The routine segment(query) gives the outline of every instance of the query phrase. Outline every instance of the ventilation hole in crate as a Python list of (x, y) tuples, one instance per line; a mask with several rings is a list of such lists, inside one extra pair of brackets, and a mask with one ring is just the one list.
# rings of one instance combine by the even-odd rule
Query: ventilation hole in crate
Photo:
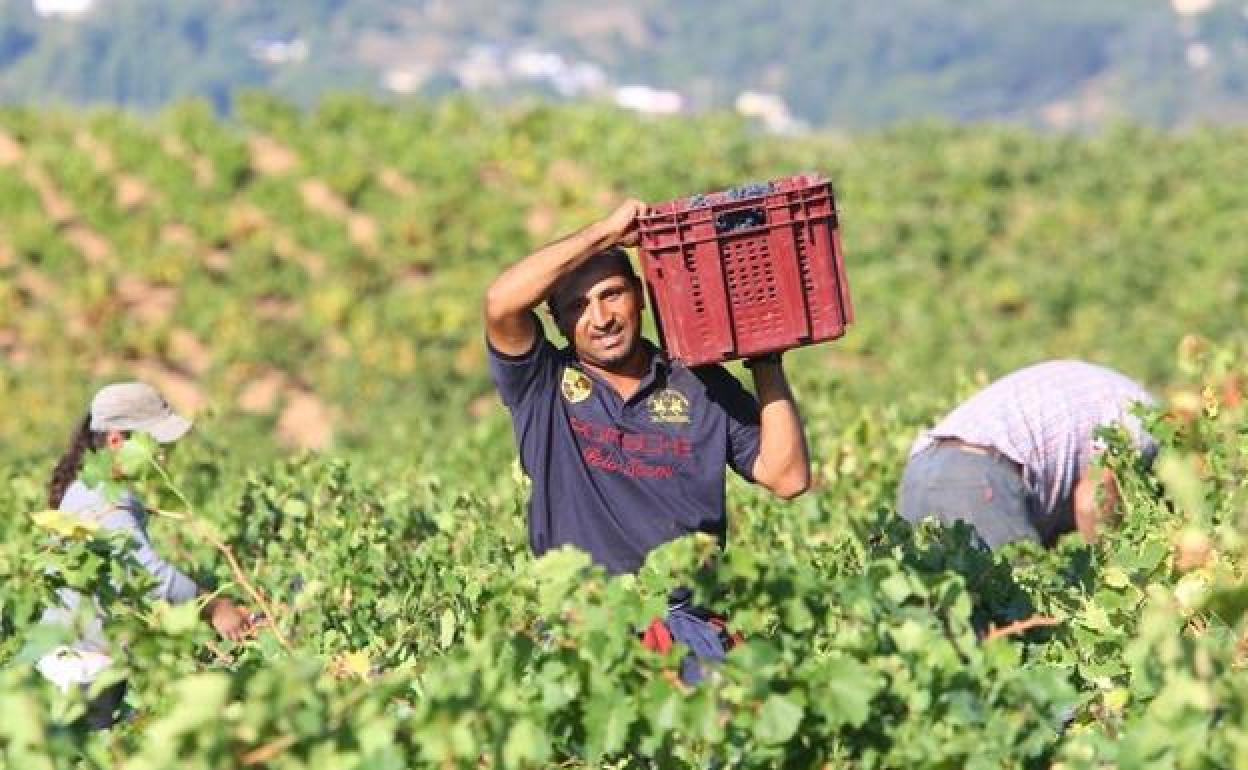
[(769, 250), (765, 241), (757, 239), (743, 239), (723, 245), (723, 253), (726, 282), (739, 344), (747, 348), (761, 345), (784, 330), (784, 317)]
[(695, 310), (699, 313), (703, 312), (705, 305), (704, 297), (698, 276), (695, 273), (691, 278), (690, 282), (691, 294)]
[(822, 319), (821, 302), (814, 301), (816, 294), (816, 282), (813, 273), (805, 227), (796, 227), (795, 232), (795, 241), (802, 286), (807, 299), (807, 309), (812, 327), (817, 326)]
[(685, 253), (682, 260), (688, 275), (688, 283), (694, 314), (694, 323), (698, 337), (704, 347), (711, 338), (710, 330), (707, 325), (706, 302), (699, 275), (696, 269), (696, 263), (691, 253)]

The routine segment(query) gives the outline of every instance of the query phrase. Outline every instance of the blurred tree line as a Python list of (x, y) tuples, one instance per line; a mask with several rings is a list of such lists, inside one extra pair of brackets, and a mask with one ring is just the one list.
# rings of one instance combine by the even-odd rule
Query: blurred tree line
[[(326, 90), (382, 91), (382, 73), (390, 66), (429, 66), (425, 88), (443, 91), (458, 85), (449, 68), (473, 45), (532, 46), (601, 65), (616, 83), (643, 82), (683, 92), (695, 107), (727, 107), (744, 88), (781, 93), (798, 116), (817, 124), (859, 129), (932, 114), (960, 120), (1013, 120), (1077, 128), (1127, 116), (1166, 126), (1248, 117), (1248, 19), (1239, 3), (1220, 2), (1201, 15), (1180, 16), (1164, 1), (1107, 0), (1085, 4), (1024, 3), (1019, 0), (897, 0), (868, 4), (837, 0), (794, 0), (780, 5), (758, 0), (663, 2), (644, 0), (587, 7), (564, 0), (536, 0), (385, 3), (378, 0), (318, 0), (298, 3), (108, 0), (81, 18), (40, 18), (29, 0), (0, 0), (0, 101), (103, 102), (149, 109), (188, 95), (206, 98), (224, 113), (235, 90), (260, 85), (308, 104)], [(257, 46), (295, 40), (307, 45), (307, 55), (276, 64), (256, 55)]]

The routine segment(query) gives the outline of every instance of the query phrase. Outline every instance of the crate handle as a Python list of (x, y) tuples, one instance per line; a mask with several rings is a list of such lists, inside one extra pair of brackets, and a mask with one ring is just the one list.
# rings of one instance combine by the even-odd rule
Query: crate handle
[(759, 227), (767, 224), (766, 210), (762, 207), (756, 207), (724, 212), (716, 215), (714, 221), (716, 234), (723, 234), (728, 232)]

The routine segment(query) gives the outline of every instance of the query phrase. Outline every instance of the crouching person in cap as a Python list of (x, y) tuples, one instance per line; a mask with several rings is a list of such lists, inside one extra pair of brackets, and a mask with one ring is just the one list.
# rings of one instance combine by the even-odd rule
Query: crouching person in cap
[[(642, 286), (623, 247), (635, 245), (643, 203), (629, 200), (604, 219), (544, 247), (505, 270), (490, 286), (483, 305), (491, 375), (511, 415), (522, 466), (532, 482), (527, 521), (530, 545), (536, 556), (567, 543), (578, 547), (611, 574), (636, 572), (653, 548), (682, 536), (701, 531), (725, 539), (725, 468), (787, 499), (808, 489), (810, 470), (802, 424), (778, 356), (750, 362), (758, 399), (719, 365), (688, 369), (641, 337)], [(662, 650), (667, 633), (706, 658), (721, 657), (730, 639), (720, 622), (692, 609), (676, 594), (664, 629), (649, 628), (646, 645)], [(559, 350), (546, 338), (535, 310), (544, 301), (568, 346)]]
[(945, 524), (961, 519), (973, 528), (980, 545), (992, 549), (1016, 540), (1030, 540), (1050, 548), (1062, 534), (1078, 530), (1089, 543), (1095, 539), (1101, 521), (1117, 504), (1117, 488), (1112, 471), (1095, 466), (1095, 457), (1101, 449), (1096, 434), (1099, 427), (1122, 424), (1147, 462), (1155, 456), (1158, 447), (1131, 411), (1135, 404), (1153, 405), (1156, 401), (1142, 386), (1114, 370), (1080, 361), (1049, 361), (1027, 367), (997, 380), (956, 408), (914, 441), (899, 489), (899, 513), (914, 524), (932, 515)]
[[(90, 409), (71, 439), (69, 446), (55, 467), (49, 487), (48, 505), (102, 529), (123, 530), (134, 539), (134, 558), (157, 582), (151, 597), (176, 604), (195, 600), (202, 592), (192, 580), (162, 558), (150, 542), (146, 529), (146, 512), (141, 501), (128, 489), (118, 500), (111, 500), (101, 488), (89, 486), (78, 478), (87, 452), (102, 450), (117, 452), (132, 433), (144, 432), (161, 444), (171, 444), (186, 435), (192, 422), (174, 412), (157, 390), (143, 383), (122, 383), (103, 387), (93, 398)], [(38, 660), (37, 669), (64, 690), (74, 685), (89, 686), (111, 663), (101, 621), (97, 613), (88, 623), (82, 636), (71, 645), (59, 647)], [(214, 597), (205, 602), (201, 615), (222, 637), (238, 642), (251, 630), (251, 614), (224, 597)], [(124, 681), (104, 690), (89, 702), (84, 724), (92, 729), (112, 726), (125, 694)], [(40, 622), (70, 626), (84, 597), (69, 589), (59, 590), (60, 605), (47, 608)]]

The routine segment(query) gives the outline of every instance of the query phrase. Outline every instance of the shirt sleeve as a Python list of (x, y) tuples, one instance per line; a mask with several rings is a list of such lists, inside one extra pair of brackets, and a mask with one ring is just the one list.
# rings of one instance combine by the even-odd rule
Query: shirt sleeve
[(515, 356), (499, 352), (487, 341), (488, 363), (491, 376), (505, 405), (513, 411), (524, 404), (534, 393), (546, 390), (552, 382), (557, 362), (558, 352), (545, 336), (539, 320), (534, 316), (534, 322), (537, 333), (533, 346), (528, 352)]
[(132, 497), (125, 497), (99, 520), (100, 526), (107, 529), (127, 531), (136, 543), (134, 555), (139, 565), (157, 580), (157, 586), (149, 593), (153, 598), (162, 599), (174, 604), (184, 603), (196, 597), (199, 592), (198, 586), (187, 576), (164, 560), (152, 546), (142, 522), (146, 518), (141, 503)]
[(756, 399), (723, 366), (704, 367), (699, 374), (706, 386), (710, 401), (726, 415), (728, 436), (726, 460), (737, 474), (748, 481), (754, 482), (753, 468), (759, 452), (760, 442), (760, 408)]

